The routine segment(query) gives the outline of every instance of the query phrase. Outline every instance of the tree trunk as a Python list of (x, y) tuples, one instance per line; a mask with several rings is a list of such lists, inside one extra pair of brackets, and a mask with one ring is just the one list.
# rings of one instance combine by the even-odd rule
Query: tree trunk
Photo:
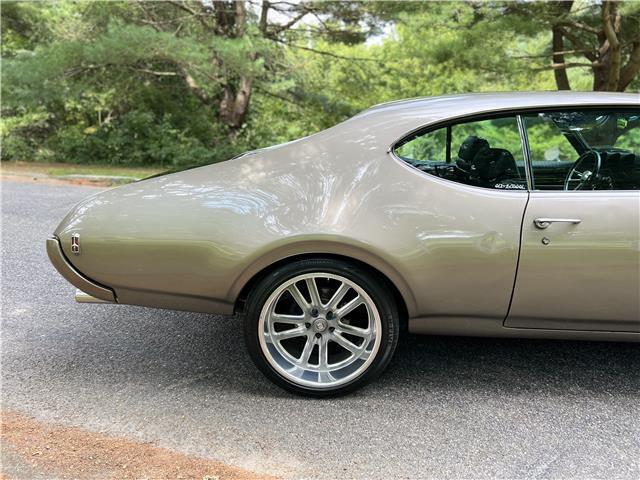
[[(640, 73), (640, 39), (634, 31), (623, 32), (622, 15), (619, 10), (619, 0), (606, 0), (599, 3), (594, 3), (590, 8), (597, 9), (593, 13), (599, 12), (599, 23), (597, 15), (588, 23), (572, 17), (573, 2), (562, 2), (552, 3), (551, 18), (554, 76), (558, 90), (571, 89), (565, 69), (572, 64), (565, 62), (565, 54), (581, 53), (589, 60), (592, 71), (594, 91), (624, 91)], [(573, 50), (565, 50), (565, 39), (573, 46)], [(629, 58), (624, 66), (624, 58)], [(592, 36), (589, 40), (585, 36)]]
[(608, 62), (609, 58), (607, 53), (608, 51), (608, 42), (605, 37), (604, 32), (600, 32), (597, 36), (599, 48), (597, 49), (598, 53), (596, 60), (599, 66), (600, 67), (593, 67), (593, 91), (605, 91), (608, 81)]
[(639, 40), (632, 43), (632, 49), (628, 63), (622, 70), (620, 74), (620, 78), (618, 84), (618, 91), (623, 92), (640, 72), (640, 40)]
[[(236, 138), (245, 120), (248, 113), (252, 91), (253, 83), (253, 77), (245, 75), (240, 75), (229, 78), (223, 90), (222, 96), (219, 102), (219, 118), (223, 124), (227, 126), (229, 130), (229, 136), (232, 140)], [(235, 2), (235, 8), (232, 14), (227, 13), (227, 17), (232, 24), (225, 25), (225, 29), (231, 37), (240, 38), (244, 36), (246, 32), (247, 17), (246, 4), (242, 0)], [(255, 62), (255, 55), (251, 55), (251, 60)], [(228, 9), (228, 4), (224, 2), (224, 6)]]
[(600, 50), (602, 67), (605, 71), (596, 90), (617, 91), (620, 79), (622, 58), (621, 44), (618, 38), (621, 26), (621, 17), (617, 10), (617, 3), (610, 1), (605, 1), (602, 5), (602, 22), (604, 35), (606, 39)]
[(219, 117), (224, 124), (230, 129), (230, 136), (235, 137), (245, 120), (248, 110), (252, 93), (253, 79), (249, 77), (242, 76), (234, 86), (226, 85), (222, 98), (219, 104)]
[[(552, 59), (554, 64), (565, 64), (564, 54), (559, 53), (555, 53), (564, 51), (564, 44), (562, 30), (561, 26), (554, 26), (552, 29), (552, 48), (554, 53)], [(554, 69), (554, 74), (556, 83), (558, 90), (571, 90), (566, 69)]]

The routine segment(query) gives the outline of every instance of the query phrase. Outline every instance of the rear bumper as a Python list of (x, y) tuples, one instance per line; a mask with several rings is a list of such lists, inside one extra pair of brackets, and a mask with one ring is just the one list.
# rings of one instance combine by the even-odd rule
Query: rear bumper
[(89, 279), (76, 270), (67, 259), (62, 251), (58, 238), (54, 237), (47, 239), (46, 243), (48, 256), (51, 262), (58, 272), (70, 283), (83, 292), (96, 299), (102, 300), (106, 302), (116, 303), (116, 298), (114, 292), (107, 287), (98, 284)]

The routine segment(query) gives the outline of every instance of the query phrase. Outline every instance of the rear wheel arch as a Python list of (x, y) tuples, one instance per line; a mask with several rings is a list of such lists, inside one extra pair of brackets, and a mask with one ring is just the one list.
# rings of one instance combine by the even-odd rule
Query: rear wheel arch
[(244, 311), (244, 305), (247, 298), (252, 289), (256, 287), (263, 279), (271, 273), (284, 265), (305, 259), (332, 259), (341, 260), (352, 264), (369, 271), (381, 281), (388, 286), (394, 297), (400, 317), (401, 330), (406, 331), (408, 319), (414, 305), (413, 298), (406, 285), (401, 286), (405, 289), (404, 295), (396, 284), (380, 269), (363, 260), (352, 256), (325, 252), (314, 252), (312, 253), (301, 253), (288, 256), (272, 262), (252, 274), (247, 281), (243, 282), (242, 286), (239, 291), (235, 296), (234, 313), (240, 313)]

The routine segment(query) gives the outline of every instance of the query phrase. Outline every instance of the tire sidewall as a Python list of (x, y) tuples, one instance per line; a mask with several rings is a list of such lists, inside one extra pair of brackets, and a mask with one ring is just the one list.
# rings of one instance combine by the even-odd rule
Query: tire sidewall
[[(268, 274), (255, 286), (248, 296), (243, 316), (245, 343), (251, 358), (262, 373), (279, 386), (295, 393), (321, 397), (340, 395), (355, 390), (379, 376), (386, 367), (391, 359), (397, 344), (399, 329), (398, 309), (394, 299), (383, 279), (373, 271), (337, 259), (305, 259), (281, 266)], [(278, 287), (294, 277), (309, 273), (329, 273), (343, 276), (357, 284), (370, 296), (379, 313), (381, 324), (381, 339), (380, 346), (373, 361), (362, 374), (346, 383), (333, 388), (319, 389), (299, 385), (284, 377), (271, 366), (261, 347), (259, 339), (259, 320), (261, 312), (267, 300)]]

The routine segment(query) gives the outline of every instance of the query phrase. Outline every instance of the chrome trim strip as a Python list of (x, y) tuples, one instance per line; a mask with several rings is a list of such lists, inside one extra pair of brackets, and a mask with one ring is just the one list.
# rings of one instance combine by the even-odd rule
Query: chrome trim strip
[(98, 284), (87, 278), (74, 267), (67, 259), (63, 252), (58, 237), (52, 237), (47, 239), (46, 243), (47, 251), (50, 261), (59, 273), (70, 283), (80, 290), (93, 297), (107, 302), (116, 303), (117, 301), (114, 292), (108, 288)]
[(517, 114), (516, 119), (520, 135), (521, 142), (525, 165), (526, 180), (529, 192), (534, 189), (534, 182), (531, 159), (528, 137), (524, 120), (523, 115)]

